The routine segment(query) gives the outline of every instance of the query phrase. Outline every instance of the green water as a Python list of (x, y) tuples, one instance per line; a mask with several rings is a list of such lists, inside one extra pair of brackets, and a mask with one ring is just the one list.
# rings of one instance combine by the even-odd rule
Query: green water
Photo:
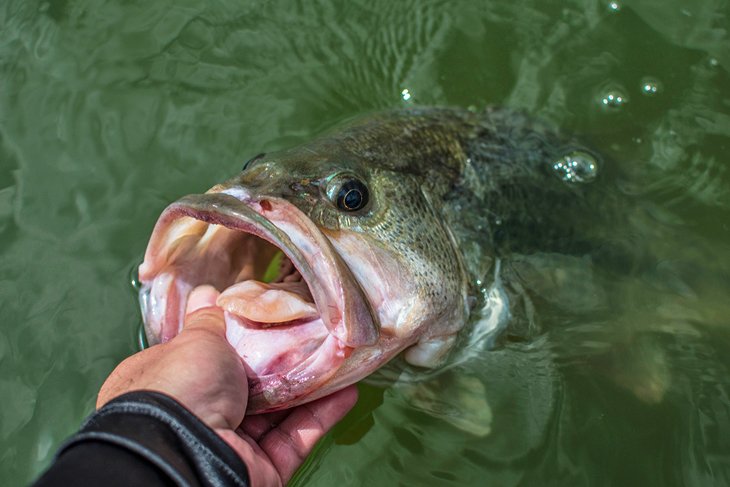
[[(545, 272), (535, 276), (540, 285), (515, 310), (515, 320), (540, 325), (541, 333), (527, 342), (509, 342), (450, 371), (450, 378), (474, 385), (459, 406), (490, 405), (490, 433), (479, 437), (423, 412), (405, 388), (364, 385), (358, 407), (321, 445), (296, 480), (301, 485), (620, 485), (727, 485), (730, 481), (730, 125), (730, 3), (725, 0), (564, 1), (264, 0), (173, 1), (4, 0), (0, 9), (0, 484), (26, 484), (49, 463), (56, 448), (92, 409), (99, 386), (115, 364), (134, 351), (140, 317), (129, 281), (160, 210), (181, 195), (203, 190), (236, 171), (252, 155), (298, 143), (344, 119), (373, 110), (411, 105), (508, 106), (520, 108), (580, 137), (604, 157), (602, 188), (630, 200), (625, 210), (635, 224), (616, 238), (648, 253), (647, 266), (576, 280), (577, 286), (545, 286)], [(569, 262), (561, 272), (568, 277), (593, 270)], [(560, 268), (557, 256), (545, 264)]]

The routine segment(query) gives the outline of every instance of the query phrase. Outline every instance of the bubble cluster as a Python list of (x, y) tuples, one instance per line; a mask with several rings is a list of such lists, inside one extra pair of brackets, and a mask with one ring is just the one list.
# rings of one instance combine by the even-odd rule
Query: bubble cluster
[(653, 96), (661, 92), (663, 87), (660, 82), (656, 79), (650, 77), (646, 77), (641, 80), (641, 94), (648, 96)]
[(600, 97), (600, 103), (605, 107), (612, 109), (619, 109), (628, 102), (628, 98), (626, 94), (621, 89), (617, 88), (610, 88), (605, 91)]
[(598, 164), (596, 158), (588, 152), (580, 150), (574, 150), (569, 152), (557, 160), (552, 164), (552, 168), (561, 180), (572, 183), (586, 183), (595, 179), (598, 173)]

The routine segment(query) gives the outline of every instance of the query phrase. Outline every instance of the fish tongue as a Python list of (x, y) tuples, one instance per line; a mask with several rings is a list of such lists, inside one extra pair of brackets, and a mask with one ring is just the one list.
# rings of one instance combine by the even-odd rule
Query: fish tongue
[(295, 282), (265, 283), (253, 280), (247, 280), (233, 285), (225, 290), (217, 299), (217, 305), (230, 313), (234, 314), (255, 322), (270, 324), (277, 323), (285, 323), (300, 319), (309, 319), (317, 317), (318, 313), (305, 282)]

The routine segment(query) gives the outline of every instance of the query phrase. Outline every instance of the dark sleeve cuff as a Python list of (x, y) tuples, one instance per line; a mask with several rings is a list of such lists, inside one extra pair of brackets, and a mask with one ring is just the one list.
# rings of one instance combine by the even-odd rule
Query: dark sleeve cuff
[(47, 474), (51, 473), (56, 465), (61, 463), (69, 455), (79, 456), (79, 449), (87, 450), (86, 469), (94, 461), (93, 457), (101, 452), (108, 457), (110, 451), (119, 451), (120, 458), (136, 457), (139, 469), (151, 471), (154, 476), (167, 479), (174, 485), (187, 486), (247, 486), (249, 481), (246, 466), (230, 446), (195, 416), (173, 399), (160, 393), (148, 391), (137, 391), (120, 396), (107, 404), (88, 418), (79, 432), (62, 446), (57, 455), (57, 461)]

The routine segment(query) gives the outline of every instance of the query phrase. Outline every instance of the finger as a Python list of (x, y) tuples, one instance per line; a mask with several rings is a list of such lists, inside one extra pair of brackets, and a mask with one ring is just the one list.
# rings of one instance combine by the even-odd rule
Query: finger
[(215, 430), (234, 450), (244, 462), (248, 470), (250, 485), (255, 486), (277, 486), (281, 487), (282, 484), (279, 479), (279, 474), (267, 456), (255, 441), (249, 437), (242, 436), (228, 429), (224, 430)]
[(355, 386), (351, 386), (332, 395), (295, 408), (287, 418), (277, 427), (264, 436), (260, 443), (261, 448), (265, 451), (280, 474), (283, 483), (286, 484), (317, 442), (353, 407), (357, 399), (357, 390)]
[(199, 309), (214, 306), (220, 293), (216, 288), (210, 285), (202, 285), (195, 288), (188, 297), (186, 308), (185, 315), (191, 314)]
[(225, 324), (222, 311), (215, 306), (217, 298), (220, 294), (213, 286), (207, 285), (201, 285), (192, 290), (188, 297), (183, 328), (184, 329), (202, 328), (209, 329), (217, 334), (225, 333)]
[(267, 433), (273, 428), (279, 425), (291, 412), (290, 410), (283, 410), (270, 413), (247, 416), (244, 420), (240, 427), (240, 430), (257, 442)]
[(225, 337), (226, 327), (223, 309), (213, 306), (199, 309), (186, 316), (183, 326), (183, 331), (200, 329), (210, 331), (220, 336)]

